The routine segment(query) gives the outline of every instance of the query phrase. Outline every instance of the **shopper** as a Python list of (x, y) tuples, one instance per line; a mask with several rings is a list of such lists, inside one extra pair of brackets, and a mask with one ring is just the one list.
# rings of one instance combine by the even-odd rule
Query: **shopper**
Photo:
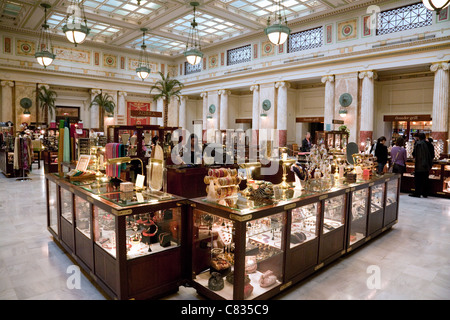
[(432, 158), (433, 160), (435, 157), (435, 151), (433, 143), (433, 138), (429, 137), (426, 141)]
[(393, 169), (393, 173), (397, 173), (402, 174), (406, 172), (406, 167), (407, 153), (405, 147), (404, 149), (405, 142), (403, 138), (402, 137), (398, 137), (394, 146), (391, 151), (391, 156)]
[(425, 198), (427, 197), (429, 185), (429, 173), (431, 169), (432, 165), (432, 157), (427, 143), (426, 138), (424, 133), (420, 133), (418, 137), (419, 139), (416, 143), (414, 147), (413, 156), (415, 159), (415, 169), (414, 173), (415, 191), (408, 196), (414, 197), (418, 197), (422, 196)]
[(383, 136), (378, 139), (375, 151), (375, 155), (377, 159), (378, 166), (377, 169), (377, 173), (379, 174), (383, 174), (384, 168), (388, 160), (388, 150), (386, 144), (385, 146), (386, 140), (387, 139)]
[(311, 136), (310, 132), (307, 132), (305, 138), (302, 142), (302, 144), (301, 151), (306, 152), (310, 152), (311, 146), (312, 145), (311, 140)]

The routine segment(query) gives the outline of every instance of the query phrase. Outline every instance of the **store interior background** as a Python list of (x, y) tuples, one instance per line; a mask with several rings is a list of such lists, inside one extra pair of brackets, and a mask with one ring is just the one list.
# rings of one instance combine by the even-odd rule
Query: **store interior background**
[[(140, 51), (119, 45), (131, 37), (130, 33), (106, 39), (89, 40), (75, 48), (60, 35), (54, 34), (53, 44), (59, 53), (53, 64), (46, 69), (39, 66), (32, 53), (23, 51), (23, 43), (35, 48), (37, 31), (30, 30), (32, 26), (38, 26), (42, 21), (38, 5), (25, 7), (34, 12), (31, 19), (17, 25), (1, 22), (2, 40), (0, 51), (1, 107), (1, 121), (13, 121), (17, 130), (22, 122), (35, 123), (38, 111), (34, 103), (31, 109), (31, 117), (25, 118), (19, 103), (24, 96), (35, 100), (35, 88), (44, 84), (57, 92), (56, 106), (78, 108), (85, 128), (101, 128), (97, 110), (88, 107), (95, 94), (101, 91), (113, 95), (117, 105), (114, 119), (104, 118), (104, 131), (109, 124), (129, 124), (131, 120), (126, 114), (130, 103), (148, 103), (151, 110), (162, 111), (162, 101), (153, 101), (149, 88), (159, 77), (158, 72), (168, 73), (185, 84), (181, 101), (171, 100), (168, 126), (181, 127), (199, 134), (200, 123), (203, 129), (261, 129), (265, 128), (286, 130), (286, 144), (300, 144), (306, 132), (315, 128), (306, 122), (295, 122), (300, 117), (325, 117), (325, 122), (339, 118), (339, 95), (348, 92), (354, 97), (345, 121), (350, 130), (350, 141), (361, 143), (360, 131), (372, 131), (372, 140), (381, 136), (392, 137), (395, 124), (382, 120), (387, 115), (435, 115), (442, 110), (433, 110), (433, 98), (435, 86), (435, 73), (429, 69), (432, 64), (450, 60), (448, 45), (450, 25), (448, 16), (444, 19), (433, 14), (433, 23), (429, 26), (383, 35), (375, 35), (375, 30), (364, 29), (369, 5), (377, 5), (384, 10), (414, 3), (418, 1), (355, 1), (351, 3), (295, 20), (290, 25), (293, 33), (323, 26), (322, 46), (316, 48), (288, 53), (287, 44), (277, 47), (269, 44), (263, 32), (248, 33), (204, 46), (204, 57), (200, 71), (186, 75), (184, 56), (175, 53), (151, 54), (152, 74), (145, 82), (137, 78), (133, 66)], [(366, 95), (359, 75), (368, 70), (373, 71), (377, 76), (373, 82), (373, 119), (372, 130), (360, 127), (365, 125), (361, 118), (361, 105)], [(227, 66), (227, 50), (251, 44), (251, 62)], [(351, 23), (357, 30), (344, 39), (338, 32), (342, 22)], [(258, 116), (261, 112), (260, 103), (267, 98), (274, 103), (265, 120)], [(218, 109), (212, 120), (206, 120), (207, 107), (214, 103)], [(333, 76), (334, 92), (327, 92), (323, 77)], [(139, 122), (149, 124), (162, 124), (162, 118), (140, 118)], [(279, 99), (279, 83), (287, 87), (287, 98), (283, 101)], [(448, 119), (444, 129), (433, 123), (425, 131), (448, 131)], [(334, 106), (334, 113), (326, 116), (325, 107), (327, 98)], [(167, 18), (175, 17), (181, 13), (178, 7), (167, 12)], [(151, 22), (153, 29), (166, 23), (160, 18)], [(228, 94), (227, 103), (221, 97), (222, 91)], [(138, 40), (139, 36), (136, 30), (133, 34)]]

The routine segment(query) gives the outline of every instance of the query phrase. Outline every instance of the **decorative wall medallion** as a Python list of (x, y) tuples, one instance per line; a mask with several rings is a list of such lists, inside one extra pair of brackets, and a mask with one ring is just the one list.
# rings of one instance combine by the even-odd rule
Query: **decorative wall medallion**
[(103, 57), (103, 62), (104, 67), (116, 68), (117, 66), (117, 56), (109, 54), (104, 54)]
[(261, 55), (262, 57), (271, 56), (275, 54), (274, 46), (270, 41), (266, 41), (262, 43), (262, 53)]
[(209, 61), (209, 69), (215, 68), (219, 66), (218, 55), (219, 54), (217, 54), (209, 56), (208, 63)]
[(340, 103), (342, 107), (346, 107), (350, 106), (353, 100), (352, 101), (352, 97), (349, 93), (345, 93), (341, 95), (339, 99), (339, 103)]
[(216, 108), (214, 104), (211, 104), (209, 107), (209, 112), (210, 114), (214, 114), (216, 110)]
[(337, 28), (337, 32), (338, 40), (341, 41), (356, 39), (357, 37), (357, 23), (358, 19), (356, 18), (354, 19), (345, 21), (338, 23)]
[(263, 101), (262, 106), (263, 110), (266, 111), (270, 110), (271, 106), (271, 104), (270, 100), (267, 100), (267, 99)]
[(22, 40), (17, 40), (16, 45), (16, 53), (19, 55), (24, 55), (33, 56), (35, 52), (35, 43), (30, 41)]

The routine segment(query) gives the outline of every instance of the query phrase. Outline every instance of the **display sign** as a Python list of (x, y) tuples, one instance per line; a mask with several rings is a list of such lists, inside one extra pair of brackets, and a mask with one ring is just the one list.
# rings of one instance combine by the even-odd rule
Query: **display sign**
[(338, 124), (343, 125), (344, 124), (344, 120), (334, 120), (333, 118), (332, 123), (333, 124)]
[(152, 117), (161, 118), (162, 116), (162, 112), (153, 111), (141, 110), (130, 110), (130, 116), (135, 117)]
[(81, 155), (90, 155), (90, 145), (91, 147), (90, 139), (88, 138), (78, 138), (78, 157), (79, 159)]
[(90, 155), (81, 155), (78, 160), (77, 167), (76, 165), (76, 170), (82, 171), (84, 172), (86, 171), (90, 161)]
[(296, 120), (297, 123), (323, 123), (324, 121), (324, 117), (297, 117)]
[(431, 115), (386, 115), (384, 116), (384, 120), (385, 122), (404, 121), (432, 121)]

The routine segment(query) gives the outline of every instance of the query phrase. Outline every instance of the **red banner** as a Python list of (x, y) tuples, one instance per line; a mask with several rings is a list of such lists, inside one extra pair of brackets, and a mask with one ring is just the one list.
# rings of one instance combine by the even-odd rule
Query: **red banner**
[(130, 125), (150, 125), (150, 117), (134, 116), (137, 114), (145, 114), (150, 111), (151, 111), (151, 105), (150, 103), (138, 102), (127, 102), (127, 124)]

